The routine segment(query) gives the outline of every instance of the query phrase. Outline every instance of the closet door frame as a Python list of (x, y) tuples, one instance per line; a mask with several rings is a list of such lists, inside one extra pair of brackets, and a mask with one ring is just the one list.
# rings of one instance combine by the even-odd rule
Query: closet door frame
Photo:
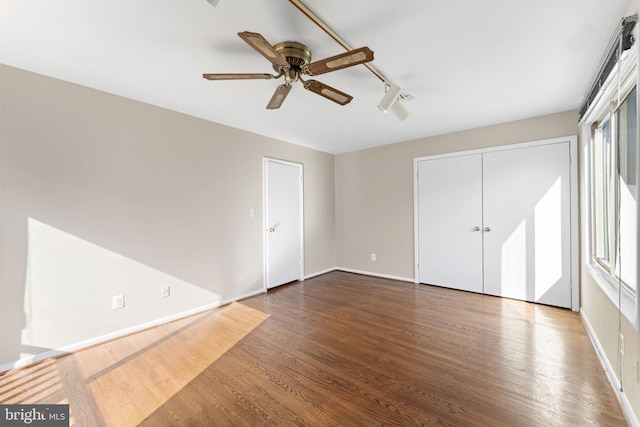
[(420, 161), (474, 154), (481, 154), (506, 150), (540, 146), (565, 142), (569, 142), (570, 158), (570, 218), (571, 222), (570, 229), (570, 242), (571, 246), (570, 253), (571, 289), (571, 309), (575, 312), (579, 311), (579, 232), (578, 223), (579, 215), (578, 190), (578, 156), (577, 135), (504, 145), (441, 154), (429, 155), (414, 158), (414, 168), (413, 172), (414, 182), (414, 280), (416, 284), (420, 283), (420, 278), (418, 265), (419, 255), (419, 198), (418, 165)]

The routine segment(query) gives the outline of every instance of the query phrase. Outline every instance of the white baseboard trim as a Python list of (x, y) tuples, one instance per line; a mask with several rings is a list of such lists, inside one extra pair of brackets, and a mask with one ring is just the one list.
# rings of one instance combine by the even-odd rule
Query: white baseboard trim
[(335, 270), (358, 274), (366, 275), (376, 277), (389, 279), (401, 281), (414, 283), (414, 278), (409, 278), (398, 276), (389, 275), (372, 272), (365, 271), (352, 269), (341, 267), (336, 267)]
[(304, 276), (302, 280), (310, 279), (311, 278), (325, 274), (336, 270), (336, 267), (332, 267), (334, 268), (331, 268), (313, 273), (309, 274)]
[[(265, 291), (263, 288), (235, 297), (222, 300), (219, 304), (218, 302), (218, 306), (224, 305), (237, 301), (244, 299), (260, 294), (265, 293)], [(203, 310), (204, 311), (207, 309)]]
[[(74, 352), (147, 329), (177, 320), (212, 309), (259, 294), (266, 292), (264, 288), (255, 291), (202, 306), (134, 326), (65, 346), (34, 355), (22, 358), (12, 362), (5, 363), (0, 365), (0, 373), (14, 369), (28, 366), (42, 361), (46, 359), (60, 356)], [(328, 269), (312, 273), (303, 277), (303, 280), (308, 279), (337, 270), (371, 276), (403, 281), (413, 282), (413, 279), (338, 267), (333, 267)]]
[[(34, 355), (22, 358), (12, 362), (5, 363), (0, 365), (0, 373), (14, 369), (28, 366), (37, 363), (46, 359), (56, 357), (74, 352), (147, 329), (177, 320), (212, 309), (259, 294), (266, 292), (264, 288), (255, 291), (202, 306), (134, 326), (65, 346)], [(303, 280), (308, 279), (337, 270), (371, 276), (403, 281), (413, 282), (413, 279), (338, 267), (333, 267), (328, 269), (312, 273), (303, 277)]]
[(631, 423), (632, 427), (640, 427), (640, 423), (628, 399), (626, 394), (622, 391), (622, 387), (616, 375), (613, 367), (607, 358), (594, 330), (590, 323), (586, 314), (581, 308), (580, 313), (589, 337), (609, 381), (621, 404), (623, 410), (628, 419)]
[(185, 311), (144, 323), (76, 343), (68, 345), (42, 353), (22, 358), (16, 361), (7, 363), (0, 365), (0, 373), (14, 369), (28, 366), (50, 358), (61, 356), (93, 346), (147, 329), (177, 320), (200, 313), (217, 308), (235, 301), (250, 297), (265, 292), (261, 289), (249, 293), (217, 302), (201, 306)]

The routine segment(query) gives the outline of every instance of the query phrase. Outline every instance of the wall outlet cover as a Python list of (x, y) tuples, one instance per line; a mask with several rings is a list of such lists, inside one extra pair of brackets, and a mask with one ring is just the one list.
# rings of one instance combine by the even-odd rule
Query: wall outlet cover
[(119, 309), (124, 308), (124, 295), (120, 294), (122, 295), (116, 295), (112, 297), (112, 309)]
[(161, 294), (162, 298), (166, 298), (170, 296), (170, 286), (166, 285), (168, 286), (163, 286), (161, 289)]

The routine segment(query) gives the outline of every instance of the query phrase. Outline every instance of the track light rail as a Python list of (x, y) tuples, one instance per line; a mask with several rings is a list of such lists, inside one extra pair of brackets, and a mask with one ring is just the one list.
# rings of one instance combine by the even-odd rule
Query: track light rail
[[(322, 20), (318, 16), (299, 0), (289, 0), (289, 2), (312, 21), (346, 50), (349, 51), (354, 50), (351, 46)], [(394, 86), (392, 82), (378, 69), (370, 63), (364, 63), (363, 65), (368, 68), (371, 72), (387, 86)], [(400, 93), (400, 97), (404, 99), (411, 99), (411, 95)]]

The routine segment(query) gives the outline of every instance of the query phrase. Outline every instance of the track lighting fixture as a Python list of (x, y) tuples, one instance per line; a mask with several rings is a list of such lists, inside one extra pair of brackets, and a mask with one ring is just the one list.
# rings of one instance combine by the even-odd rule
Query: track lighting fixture
[(384, 96), (378, 105), (378, 108), (385, 113), (387, 113), (391, 107), (397, 100), (399, 96), (401, 91), (399, 87), (395, 85), (391, 84), (385, 84), (385, 88), (386, 92)]
[(395, 103), (391, 106), (390, 111), (401, 121), (405, 120), (408, 116), (409, 112), (401, 105), (399, 97)]
[(207, 0), (207, 2), (214, 6), (214, 7), (218, 5), (219, 1), (220, 0)]
[[(401, 121), (407, 118), (409, 114), (407, 110), (399, 103), (400, 98), (404, 101), (414, 99), (411, 95), (401, 92), (399, 88), (389, 82), (385, 75), (370, 62), (366, 62), (362, 64), (367, 68), (379, 79), (385, 84), (385, 96), (378, 106), (380, 110), (386, 113), (390, 111)], [(339, 44), (348, 51), (353, 51), (353, 48), (322, 20), (300, 0), (289, 0), (289, 2), (302, 12), (302, 14), (311, 20)]]
[(386, 92), (384, 96), (378, 105), (378, 108), (385, 113), (388, 113), (390, 110), (400, 121), (404, 120), (408, 117), (409, 113), (400, 103), (401, 93), (401, 89), (397, 86), (393, 84), (385, 83), (385, 88)]

